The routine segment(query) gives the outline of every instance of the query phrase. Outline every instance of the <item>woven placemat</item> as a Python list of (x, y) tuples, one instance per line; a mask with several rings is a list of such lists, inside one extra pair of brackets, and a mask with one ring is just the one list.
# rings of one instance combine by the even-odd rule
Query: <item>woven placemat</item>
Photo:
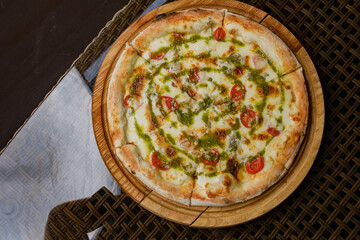
[[(263, 10), (280, 21), (298, 38), (313, 60), (318, 72), (324, 92), (326, 116), (323, 140), (318, 156), (310, 172), (296, 191), (274, 210), (248, 223), (225, 229), (198, 229), (186, 227), (160, 218), (145, 210), (126, 195), (114, 196), (106, 189), (101, 189), (90, 199), (67, 203), (57, 207), (50, 213), (46, 233), (47, 238), (60, 239), (87, 239), (85, 232), (91, 231), (102, 225), (105, 226), (98, 239), (126, 239), (130, 238), (149, 239), (257, 239), (261, 238), (296, 239), (360, 239), (360, 175), (359, 171), (360, 161), (359, 95), (360, 79), (360, 1), (311, 0), (264, 0), (262, 1), (243, 1)], [(87, 68), (152, 1), (135, 0), (131, 2), (125, 10), (115, 16), (74, 64), (82, 74)]]

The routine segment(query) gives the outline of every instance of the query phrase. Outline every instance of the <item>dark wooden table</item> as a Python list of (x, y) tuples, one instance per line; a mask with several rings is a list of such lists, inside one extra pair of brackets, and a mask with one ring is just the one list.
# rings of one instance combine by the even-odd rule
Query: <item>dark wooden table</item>
[(0, 68), (1, 72), (0, 83), (0, 149), (4, 148), (15, 132), (26, 120), (72, 63), (112, 17), (120, 9), (127, 4), (128, 0), (109, 1), (105, 0), (79, 0), (75, 1), (47, 0), (0, 0)]

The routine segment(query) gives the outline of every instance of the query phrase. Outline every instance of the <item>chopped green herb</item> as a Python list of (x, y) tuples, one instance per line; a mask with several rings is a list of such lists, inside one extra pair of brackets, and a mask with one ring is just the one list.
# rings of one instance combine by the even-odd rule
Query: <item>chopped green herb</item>
[(219, 140), (216, 135), (210, 134), (206, 134), (201, 138), (199, 140), (199, 148), (209, 148), (214, 146), (219, 145)]
[(236, 118), (235, 123), (232, 128), (232, 130), (236, 130), (240, 129), (240, 125), (241, 126), (239, 118)]
[(210, 107), (210, 106), (212, 102), (212, 101), (211, 97), (208, 97), (204, 98), (201, 102), (200, 100), (199, 105), (200, 111), (205, 110)]
[(171, 144), (175, 145), (176, 143), (174, 139), (170, 134), (166, 134), (167, 139), (168, 139)]

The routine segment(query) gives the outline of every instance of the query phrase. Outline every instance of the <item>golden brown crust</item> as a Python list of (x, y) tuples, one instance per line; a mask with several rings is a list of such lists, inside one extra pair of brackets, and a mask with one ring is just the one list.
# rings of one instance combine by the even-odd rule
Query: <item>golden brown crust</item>
[[(242, 176), (239, 176), (239, 180), (235, 180), (235, 179), (231, 174), (227, 173), (221, 174), (220, 179), (227, 176), (233, 179), (231, 186), (224, 185), (224, 181), (218, 181), (222, 184), (219, 184), (217, 189), (215, 189), (215, 194), (212, 196), (211, 192), (214, 192), (208, 184), (201, 186), (196, 180), (194, 189), (191, 200), (191, 205), (210, 206), (223, 206), (237, 203), (246, 201), (259, 195), (266, 190), (277, 181), (282, 174), (284, 167), (277, 163), (278, 164), (271, 165), (269, 169), (266, 169), (266, 164), (263, 171), (254, 175), (251, 175), (243, 171), (239, 173)], [(231, 191), (226, 191), (227, 187)]]
[(126, 144), (124, 129), (123, 127), (126, 123), (125, 112), (123, 102), (125, 89), (125, 85), (129, 79), (132, 73), (134, 63), (139, 56), (135, 50), (131, 46), (127, 45), (124, 50), (119, 59), (117, 65), (116, 65), (112, 74), (107, 92), (107, 114), (109, 130), (112, 140), (114, 147), (119, 147)]
[(152, 24), (143, 31), (133, 40), (132, 45), (136, 48), (140, 50), (145, 49), (154, 38), (158, 38), (172, 32), (189, 33), (200, 33), (203, 29), (208, 27), (207, 22), (210, 18), (214, 22), (214, 26), (221, 25), (223, 20), (224, 15), (224, 11), (218, 10), (194, 9), (196, 10), (191, 10), (171, 13), (164, 17), (154, 21)]
[(170, 183), (169, 181), (164, 181), (161, 174), (159, 170), (152, 166), (148, 162), (144, 161), (138, 153), (138, 151), (135, 146), (131, 144), (128, 144), (116, 149), (117, 155), (121, 162), (127, 169), (131, 173), (135, 176), (141, 181), (149, 187), (157, 192), (163, 196), (186, 205), (189, 205), (189, 201), (191, 193), (193, 186), (193, 180), (189, 177), (185, 176), (185, 180), (179, 185)]
[(270, 59), (275, 59), (274, 63), (280, 72), (281, 75), (288, 73), (295, 70), (300, 67), (299, 63), (290, 50), (283, 41), (272, 32), (268, 29), (258, 23), (244, 17), (230, 13), (226, 13), (224, 20), (224, 26), (226, 29), (226, 31), (230, 33), (228, 37), (239, 37), (245, 42), (253, 42), (257, 43), (260, 47)]
[[(292, 84), (292, 89), (295, 95), (295, 102), (298, 109), (298, 113), (290, 118), (294, 121), (290, 131), (287, 131), (288, 140), (287, 140), (285, 146), (282, 142), (283, 147), (282, 156), (278, 158), (280, 163), (284, 165), (286, 169), (289, 169), (294, 159), (304, 137), (308, 120), (309, 105), (307, 92), (305, 82), (304, 76), (301, 68), (284, 76), (285, 79)], [(275, 148), (280, 146), (272, 146)]]

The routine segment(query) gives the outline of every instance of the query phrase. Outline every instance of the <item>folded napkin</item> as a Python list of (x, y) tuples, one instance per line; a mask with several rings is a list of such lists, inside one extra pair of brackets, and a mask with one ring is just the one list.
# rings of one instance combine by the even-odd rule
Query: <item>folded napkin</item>
[(96, 144), (92, 127), (91, 108), (91, 92), (76, 68), (73, 67), (35, 112), (0, 156), (0, 181), (1, 185), (0, 198), (0, 239), (43, 239), (43, 230), (50, 210), (57, 205), (69, 201), (90, 196), (100, 188), (106, 186), (114, 192), (119, 193), (119, 188), (104, 164)]

